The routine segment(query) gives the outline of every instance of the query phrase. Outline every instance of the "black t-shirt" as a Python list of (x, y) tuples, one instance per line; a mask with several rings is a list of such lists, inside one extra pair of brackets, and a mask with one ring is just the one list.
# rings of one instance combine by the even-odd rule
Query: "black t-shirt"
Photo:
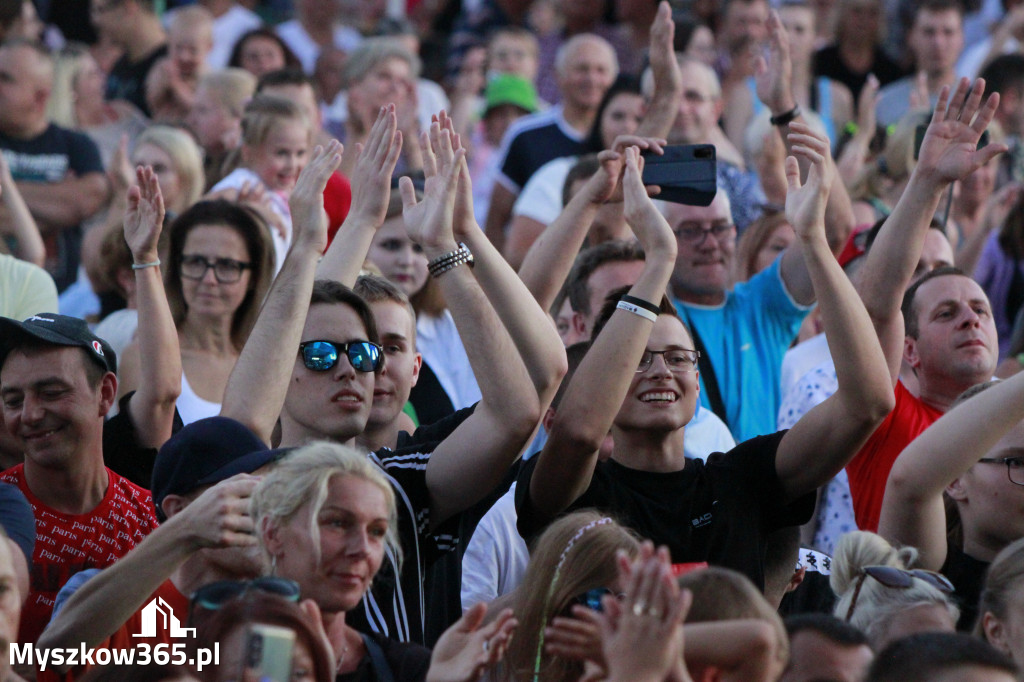
[(589, 151), (583, 143), (561, 118), (561, 107), (553, 107), (548, 110), (522, 118), (515, 122), (508, 132), (508, 145), (497, 153), (505, 152), (500, 163), (500, 173), (499, 182), (511, 182), (516, 188), (516, 192), (521, 191), (529, 179), (541, 166), (557, 158), (583, 154)]
[[(688, 460), (681, 471), (662, 473), (630, 469), (613, 460), (598, 463), (589, 487), (566, 511), (595, 508), (613, 515), (622, 523), (658, 545), (667, 545), (674, 563), (706, 562), (740, 571), (749, 577), (759, 589), (763, 589), (766, 534), (783, 527), (802, 524), (811, 517), (816, 495), (810, 492), (787, 505), (782, 504), (783, 491), (775, 469), (775, 452), (785, 431), (742, 442), (727, 453), (713, 453), (706, 462)], [(523, 464), (516, 492), (519, 531), (527, 541), (540, 534), (550, 519), (540, 517), (529, 500), (530, 482), (538, 457)]]
[[(397, 642), (375, 633), (368, 634), (379, 646), (383, 653), (383, 657), (390, 669), (391, 675), (395, 682), (421, 682), (426, 679), (431, 654), (430, 650), (418, 644)], [(377, 671), (370, 655), (365, 655), (354, 672), (345, 674), (340, 674), (335, 677), (335, 682), (381, 682), (386, 678)]]
[(145, 98), (145, 82), (150, 71), (157, 62), (168, 54), (168, 49), (166, 45), (163, 45), (136, 62), (131, 62), (126, 55), (121, 57), (114, 65), (107, 77), (105, 100), (125, 100), (135, 105), (147, 116), (151, 115)]
[(956, 590), (955, 597), (961, 612), (956, 628), (961, 631), (971, 631), (978, 615), (979, 602), (984, 586), (985, 579), (990, 563), (978, 560), (966, 554), (959, 548), (947, 543), (947, 557), (941, 571), (953, 584)]
[(439, 423), (417, 429), (413, 434), (401, 434), (395, 451), (384, 448), (371, 454), (371, 458), (379, 465), (395, 491), (399, 517), (398, 532), (404, 556), (399, 574), (397, 559), (388, 551), (371, 589), (364, 598), (360, 607), (346, 614), (346, 622), (361, 632), (376, 632), (401, 642), (425, 642), (427, 631), (440, 634), (449, 622), (435, 623), (436, 616), (429, 611), (432, 600), (443, 599), (448, 589), (435, 588), (428, 578), (433, 564), (455, 549), (459, 514), (431, 532), (430, 498), (425, 478), (426, 467), (433, 450), (472, 413), (472, 407), (459, 411)]
[[(15, 180), (21, 182), (48, 183), (59, 183), (72, 176), (79, 177), (92, 173), (105, 173), (99, 151), (95, 143), (84, 134), (51, 124), (41, 135), (30, 139), (19, 139), (0, 134), (0, 148)], [(76, 225), (45, 237), (47, 249), (46, 269), (53, 277), (60, 292), (77, 279), (82, 239), (81, 226)]]
[(869, 70), (861, 73), (852, 70), (841, 60), (837, 45), (831, 45), (819, 50), (814, 57), (814, 68), (815, 76), (822, 76), (830, 78), (847, 86), (850, 90), (855, 103), (867, 79), (868, 73), (873, 73), (878, 79), (882, 87), (907, 75), (906, 71), (895, 62), (889, 58), (881, 48), (875, 47), (873, 63)]
[[(152, 474), (158, 450), (140, 445), (128, 408), (128, 404), (135, 390), (120, 398), (118, 414), (105, 422), (103, 430), (103, 446), (104, 464), (113, 471), (139, 486), (149, 490), (152, 484)], [(177, 433), (184, 425), (176, 409), (171, 434)]]

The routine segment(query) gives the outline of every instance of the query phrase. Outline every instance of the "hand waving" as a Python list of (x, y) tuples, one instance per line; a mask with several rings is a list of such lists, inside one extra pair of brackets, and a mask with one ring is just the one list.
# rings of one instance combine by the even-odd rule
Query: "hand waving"
[(655, 88), (670, 87), (674, 90), (682, 90), (682, 76), (675, 53), (674, 46), (675, 25), (672, 16), (671, 7), (667, 1), (663, 0), (659, 4), (656, 16), (651, 26), (649, 48), (650, 62)]
[(441, 130), (438, 122), (433, 122), (429, 133), (423, 133), (420, 137), (420, 147), (424, 163), (425, 185), (423, 201), (417, 202), (411, 178), (401, 177), (400, 188), (403, 204), (403, 215), (407, 232), (412, 240), (421, 245), (428, 254), (432, 252), (444, 253), (455, 249), (457, 245), (454, 237), (453, 226), (454, 211), (458, 181), (465, 149), (454, 150), (450, 130)]
[(991, 143), (981, 149), (976, 148), (982, 133), (990, 123), (999, 104), (999, 93), (991, 93), (982, 106), (985, 83), (982, 79), (975, 80), (972, 88), (968, 79), (963, 78), (950, 98), (950, 87), (943, 87), (930, 123), (922, 143), (916, 173), (939, 185), (965, 178), (995, 156), (1006, 151), (1008, 147), (1003, 144)]
[(806, 182), (801, 184), (799, 168), (795, 155), (786, 158), (786, 173), (788, 186), (785, 205), (787, 219), (801, 238), (807, 239), (814, 236), (824, 237), (824, 214), (835, 173), (835, 169), (830, 153), (828, 139), (804, 123), (792, 122), (788, 136), (794, 153), (810, 162)]
[(670, 227), (649, 196), (643, 184), (641, 175), (643, 166), (643, 160), (637, 147), (632, 146), (625, 149), (625, 160), (626, 168), (623, 181), (624, 201), (624, 216), (646, 253), (651, 254), (659, 253), (674, 260), (677, 252), (677, 243)]
[(788, 35), (777, 12), (772, 10), (767, 21), (768, 37), (768, 59), (762, 56), (756, 56), (754, 65), (757, 97), (770, 108), (773, 114), (780, 114), (793, 108), (794, 104), (791, 85), (792, 67)]
[(342, 145), (336, 140), (332, 140), (325, 148), (317, 146), (299, 176), (289, 199), (289, 204), (293, 226), (293, 245), (302, 244), (323, 251), (327, 245), (327, 236), (328, 220), (323, 202), (323, 194), (328, 180), (340, 165), (343, 151)]
[(123, 222), (124, 234), (135, 263), (152, 263), (158, 259), (157, 245), (163, 225), (165, 210), (163, 199), (158, 180), (152, 168), (139, 166), (136, 170), (137, 185), (128, 188), (127, 203)]
[(351, 176), (352, 192), (351, 212), (354, 218), (368, 222), (376, 229), (384, 222), (390, 197), (391, 187), (391, 178), (401, 152), (403, 141), (403, 134), (397, 127), (397, 119), (394, 105), (390, 104), (386, 107), (382, 107), (363, 146), (357, 145), (357, 161)]
[(433, 648), (427, 682), (474, 682), (480, 679), (488, 668), (492, 667), (502, 659), (507, 645), (518, 623), (510, 609), (505, 609), (488, 625), (481, 627), (487, 608), (486, 603), (480, 603), (466, 611), (461, 618), (444, 632)]

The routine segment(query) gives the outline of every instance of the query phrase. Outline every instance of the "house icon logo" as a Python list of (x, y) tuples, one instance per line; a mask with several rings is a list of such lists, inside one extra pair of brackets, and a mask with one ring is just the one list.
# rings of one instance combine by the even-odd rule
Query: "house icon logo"
[(171, 637), (177, 638), (182, 637), (195, 637), (196, 628), (183, 628), (179, 620), (174, 614), (172, 609), (163, 598), (156, 597), (145, 606), (142, 611), (142, 632), (131, 635), (135, 637), (141, 637), (152, 638), (157, 636), (158, 626), (169, 633)]

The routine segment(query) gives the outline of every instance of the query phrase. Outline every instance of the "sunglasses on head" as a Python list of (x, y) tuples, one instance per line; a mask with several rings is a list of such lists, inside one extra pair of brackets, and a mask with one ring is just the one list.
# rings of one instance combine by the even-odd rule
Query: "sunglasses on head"
[(850, 621), (862, 587), (867, 577), (871, 577), (886, 587), (896, 589), (906, 589), (913, 586), (915, 578), (923, 581), (945, 594), (951, 594), (955, 592), (955, 588), (948, 578), (940, 573), (922, 569), (903, 569), (896, 567), (875, 565), (864, 567), (855, 588), (846, 617), (846, 621)]
[(193, 593), (190, 600), (192, 606), (199, 606), (208, 610), (218, 610), (229, 602), (253, 590), (278, 596), (295, 603), (299, 600), (300, 590), (298, 583), (289, 579), (279, 577), (269, 576), (259, 578), (249, 581), (234, 581), (228, 580), (215, 582), (202, 586)]
[(346, 343), (324, 340), (314, 340), (299, 344), (299, 348), (305, 367), (310, 370), (320, 372), (328, 371), (335, 367), (342, 353), (346, 354), (351, 365), (356, 370), (362, 372), (377, 372), (383, 364), (383, 356), (382, 347), (370, 341), (354, 341)]

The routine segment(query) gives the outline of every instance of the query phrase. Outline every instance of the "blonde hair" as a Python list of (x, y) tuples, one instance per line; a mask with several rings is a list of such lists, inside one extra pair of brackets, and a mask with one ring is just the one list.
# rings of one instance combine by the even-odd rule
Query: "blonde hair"
[[(905, 570), (913, 567), (918, 557), (918, 551), (912, 547), (896, 548), (878, 534), (862, 531), (853, 531), (843, 536), (837, 546), (831, 569), (830, 584), (838, 599), (833, 614), (865, 632), (873, 647), (884, 641), (891, 618), (901, 611), (921, 605), (935, 605), (945, 607), (955, 624), (959, 616), (959, 609), (939, 589), (916, 577), (909, 588), (888, 588), (876, 579), (867, 579), (864, 569), (869, 566), (886, 566)], [(860, 588), (853, 613), (847, 618), (858, 583)]]
[(569, 514), (552, 523), (536, 541), (522, 584), (513, 594), (513, 608), (519, 623), (516, 635), (510, 643), (500, 678), (506, 680), (518, 680), (531, 678), (538, 663), (540, 678), (547, 682), (575, 681), (583, 674), (582, 663), (544, 654), (538, 657), (544, 630), (552, 618), (567, 611), (574, 598), (591, 589), (616, 585), (618, 578), (616, 555), (620, 550), (634, 557), (639, 551), (639, 542), (630, 530), (598, 512), (587, 510)]
[(206, 89), (234, 118), (241, 118), (244, 112), (245, 106), (256, 90), (257, 80), (253, 74), (241, 68), (226, 68), (221, 70), (205, 74), (200, 79), (197, 87)]
[(1005, 622), (1009, 616), (1010, 601), (1013, 596), (1024, 592), (1024, 538), (1020, 538), (1003, 548), (989, 566), (979, 604), (978, 617), (974, 632), (975, 636), (987, 640), (984, 628), (984, 614), (991, 613), (995, 618)]
[(79, 73), (92, 58), (86, 45), (79, 43), (69, 43), (55, 54), (53, 61), (53, 81), (50, 95), (46, 108), (46, 118), (50, 121), (59, 126), (67, 128), (77, 128), (78, 124), (75, 113), (74, 100), (74, 90)]
[[(262, 479), (251, 498), (250, 513), (257, 528), (264, 530), (270, 525), (284, 525), (292, 521), (306, 504), (310, 506), (309, 528), (314, 554), (320, 562), (320, 538), (317, 518), (327, 498), (329, 483), (335, 476), (349, 476), (361, 479), (378, 487), (384, 495), (388, 513), (388, 529), (385, 538), (386, 547), (395, 556), (396, 564), (400, 565), (402, 554), (398, 533), (398, 522), (395, 495), (390, 483), (368, 457), (352, 448), (328, 441), (316, 441), (293, 451), (283, 458), (267, 476)], [(262, 533), (260, 539), (266, 552), (265, 539)]]
[(343, 78), (344, 86), (348, 87), (365, 79), (372, 70), (380, 63), (388, 59), (399, 59), (406, 62), (409, 66), (412, 78), (418, 78), (422, 67), (420, 58), (405, 48), (401, 42), (392, 37), (383, 36), (364, 39), (356, 49), (348, 56), (343, 69)]
[(789, 640), (782, 620), (764, 596), (746, 576), (734, 570), (714, 566), (684, 574), (678, 578), (679, 588), (688, 589), (693, 593), (693, 602), (686, 618), (686, 623), (695, 623), (745, 619), (756, 619), (766, 621), (776, 633), (776, 655), (781, 665), (785, 665), (789, 657)]
[(182, 31), (188, 35), (202, 38), (212, 45), (213, 37), (214, 17), (206, 8), (196, 5), (190, 5), (177, 9), (172, 13), (168, 28), (170, 32)]
[(300, 122), (307, 130), (307, 136), (311, 142), (312, 136), (312, 128), (305, 111), (296, 103), (291, 100), (281, 96), (268, 94), (258, 94), (246, 105), (242, 118), (241, 125), (243, 145), (254, 148), (263, 144), (276, 126), (285, 121), (291, 121)]
[(917, 110), (907, 114), (898, 122), (894, 131), (887, 137), (884, 149), (873, 164), (869, 164), (854, 182), (850, 192), (851, 200), (866, 200), (872, 197), (882, 197), (886, 194), (885, 181), (900, 182), (909, 177), (916, 165), (914, 157), (916, 127), (921, 124), (927, 124), (930, 116), (929, 111)]
[(201, 150), (190, 135), (178, 128), (164, 125), (153, 125), (142, 132), (135, 142), (135, 150), (144, 144), (150, 144), (164, 151), (170, 158), (174, 166), (174, 170), (180, 178), (183, 192), (180, 212), (196, 203), (202, 195), (205, 183)]

